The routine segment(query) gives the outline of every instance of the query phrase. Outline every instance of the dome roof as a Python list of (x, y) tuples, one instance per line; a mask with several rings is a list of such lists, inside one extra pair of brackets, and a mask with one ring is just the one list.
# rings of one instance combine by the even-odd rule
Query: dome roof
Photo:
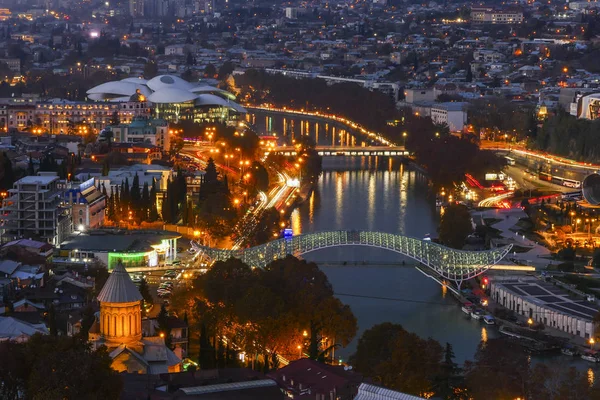
[(142, 296), (122, 264), (119, 262), (110, 275), (101, 291), (97, 297), (98, 301), (109, 303), (129, 303), (142, 300)]
[(148, 80), (146, 84), (152, 91), (157, 91), (168, 88), (177, 88), (188, 91), (194, 85), (176, 76), (170, 75), (160, 75)]
[(168, 87), (156, 91), (149, 96), (148, 95), (148, 100), (154, 103), (181, 103), (191, 101), (196, 99), (198, 95), (187, 90), (175, 87)]
[(200, 94), (194, 103), (199, 106), (218, 106), (227, 107), (232, 109), (238, 112), (247, 112), (244, 108), (235, 102), (227, 100), (215, 95), (211, 94)]
[(142, 84), (120, 81), (110, 81), (112, 82), (107, 82), (94, 87), (88, 90), (86, 94), (111, 94), (125, 96), (132, 96), (138, 89), (144, 94), (151, 94), (147, 87)]
[(133, 77), (128, 77), (130, 78), (125, 78), (120, 81), (121, 82), (128, 82), (132, 83), (141, 84), (145, 85), (148, 81), (146, 79)]
[(206, 85), (200, 85), (202, 86), (197, 86), (189, 90), (195, 93), (203, 94), (204, 93), (210, 94), (211, 93), (217, 93), (228, 98), (232, 100), (235, 100), (235, 95), (231, 93), (221, 89), (212, 86)]

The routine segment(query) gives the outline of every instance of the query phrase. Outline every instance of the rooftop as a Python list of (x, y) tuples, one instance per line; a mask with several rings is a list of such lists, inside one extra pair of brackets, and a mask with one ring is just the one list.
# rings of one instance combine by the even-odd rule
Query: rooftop
[(162, 240), (181, 238), (180, 234), (168, 231), (125, 231), (97, 230), (84, 233), (75, 234), (66, 239), (59, 247), (63, 250), (80, 250), (95, 251), (118, 252), (142, 252), (151, 251), (153, 246), (161, 245)]
[(33, 184), (46, 185), (51, 183), (54, 181), (59, 179), (59, 177), (55, 175), (51, 176), (26, 176), (22, 178), (15, 183), (20, 184)]
[(142, 297), (138, 289), (132, 281), (129, 275), (122, 264), (120, 262), (113, 270), (97, 297), (98, 301), (109, 303), (129, 303), (142, 300)]
[(542, 306), (554, 310), (559, 313), (567, 314), (587, 320), (592, 320), (599, 310), (596, 306), (592, 303), (571, 298), (566, 291), (552, 284), (533, 280), (496, 282), (495, 286), (502, 287), (515, 294), (539, 306)]

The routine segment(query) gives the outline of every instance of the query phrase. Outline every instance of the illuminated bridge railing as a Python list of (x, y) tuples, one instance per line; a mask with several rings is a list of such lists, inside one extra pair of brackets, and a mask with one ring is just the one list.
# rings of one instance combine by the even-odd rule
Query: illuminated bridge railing
[(484, 251), (465, 251), (449, 248), (433, 242), (391, 233), (364, 231), (325, 231), (300, 235), (287, 239), (278, 239), (265, 244), (242, 250), (229, 250), (212, 248), (195, 244), (194, 248), (213, 261), (223, 261), (233, 257), (241, 260), (252, 267), (263, 268), (272, 261), (283, 258), (289, 255), (299, 256), (324, 248), (343, 246), (365, 246), (389, 250), (407, 256), (432, 269), (444, 278), (458, 282), (475, 277), (499, 262), (511, 249), (511, 245)]

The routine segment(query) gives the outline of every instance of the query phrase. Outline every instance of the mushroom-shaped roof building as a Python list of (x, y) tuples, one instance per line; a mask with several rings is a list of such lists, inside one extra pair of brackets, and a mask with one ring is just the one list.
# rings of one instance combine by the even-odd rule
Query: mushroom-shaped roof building
[(167, 119), (191, 118), (197, 120), (198, 118), (174, 110), (178, 105), (186, 103), (186, 107), (197, 107), (202, 109), (211, 108), (221, 108), (228, 110), (221, 115), (228, 115), (243, 114), (247, 112), (243, 107), (235, 102), (235, 95), (219, 88), (202, 83), (194, 83), (188, 82), (179, 77), (172, 75), (160, 75), (148, 80), (132, 77), (117, 81), (107, 82), (92, 88), (87, 91), (88, 98), (97, 101), (120, 102), (146, 101), (157, 106), (157, 116)]

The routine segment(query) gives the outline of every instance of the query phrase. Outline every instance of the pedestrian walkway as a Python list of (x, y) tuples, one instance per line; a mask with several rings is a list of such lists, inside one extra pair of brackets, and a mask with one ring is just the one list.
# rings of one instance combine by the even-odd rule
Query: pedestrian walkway
[(530, 264), (539, 268), (544, 267), (553, 262), (549, 258), (551, 255), (551, 251), (544, 246), (517, 233), (521, 229), (518, 225), (521, 218), (528, 218), (527, 214), (521, 209), (492, 209), (482, 211), (473, 212), (472, 217), (475, 222), (483, 224), (485, 219), (492, 219), (497, 221), (487, 225), (497, 230), (504, 241), (529, 250), (524, 252), (513, 252), (505, 257), (509, 260), (514, 260), (520, 263)]

